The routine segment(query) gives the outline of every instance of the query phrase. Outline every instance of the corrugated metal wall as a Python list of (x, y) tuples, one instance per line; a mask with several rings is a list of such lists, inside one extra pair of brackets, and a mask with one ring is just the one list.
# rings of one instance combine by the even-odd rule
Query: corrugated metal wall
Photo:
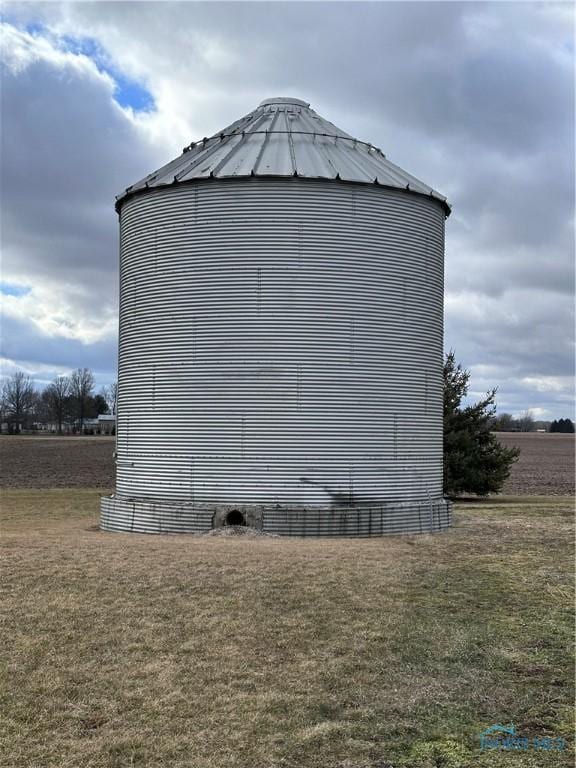
[(408, 530), (437, 529), (449, 524), (449, 511), (442, 497), (442, 360), (444, 211), (438, 200), (375, 186), (311, 180), (246, 178), (177, 185), (129, 198), (121, 208), (121, 294), (116, 496), (103, 502), (103, 528), (127, 530), (203, 530), (211, 526), (214, 513), (231, 508), (254, 511), (256, 524), (279, 533), (369, 535)]

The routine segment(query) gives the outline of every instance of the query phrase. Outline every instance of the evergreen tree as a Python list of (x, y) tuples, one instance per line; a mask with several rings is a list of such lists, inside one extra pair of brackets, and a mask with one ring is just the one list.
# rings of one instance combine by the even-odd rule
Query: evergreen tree
[(496, 389), (489, 391), (484, 398), (474, 405), (462, 407), (462, 400), (467, 395), (470, 373), (455, 362), (455, 355), (452, 350), (446, 357), (444, 368), (444, 493), (450, 497), (468, 493), (482, 496), (500, 491), (504, 482), (509, 475), (511, 466), (518, 458), (521, 451), (517, 448), (505, 448), (490, 430), (496, 410), (495, 401)]
[(108, 405), (103, 395), (101, 394), (97, 394), (89, 397), (86, 412), (89, 418), (97, 418), (99, 415), (108, 413)]
[(552, 421), (549, 432), (554, 433), (574, 433), (575, 429), (574, 424), (569, 418)]

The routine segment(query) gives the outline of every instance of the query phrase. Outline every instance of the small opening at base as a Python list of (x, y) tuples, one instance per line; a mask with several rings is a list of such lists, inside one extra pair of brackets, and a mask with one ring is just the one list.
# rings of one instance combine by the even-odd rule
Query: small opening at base
[(232, 510), (226, 515), (225, 524), (229, 526), (246, 526), (246, 521), (244, 515), (240, 511), (236, 510)]

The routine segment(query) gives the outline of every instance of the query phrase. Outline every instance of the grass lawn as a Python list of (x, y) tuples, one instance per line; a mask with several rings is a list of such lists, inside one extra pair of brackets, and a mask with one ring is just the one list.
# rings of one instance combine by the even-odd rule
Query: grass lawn
[[(121, 768), (128, 766), (180, 768), (372, 768), (549, 767), (572, 766), (573, 509), (571, 499), (559, 497), (507, 498), (457, 506), (455, 528), (444, 534), (364, 540), (299, 540), (272, 538), (156, 536), (100, 533), (97, 529), (98, 491), (72, 490), (46, 491), (13, 490), (2, 493), (1, 636), (2, 650), (0, 765), (12, 768)], [(479, 733), (493, 723), (515, 724), (519, 736), (564, 736), (571, 746), (566, 751), (480, 752)]]

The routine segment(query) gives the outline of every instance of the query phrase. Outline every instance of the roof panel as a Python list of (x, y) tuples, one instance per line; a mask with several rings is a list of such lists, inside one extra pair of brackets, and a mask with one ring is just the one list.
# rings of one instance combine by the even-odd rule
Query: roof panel
[(304, 178), (338, 178), (344, 181), (373, 183), (376, 178), (380, 184), (427, 195), (432, 195), (444, 204), (447, 215), (451, 210), (443, 196), (435, 192), (431, 188), (391, 162), (377, 149), (368, 143), (357, 140), (317, 114), (305, 101), (290, 97), (274, 97), (263, 101), (256, 109), (233, 123), (222, 131), (185, 148), (182, 155), (130, 187), (117, 197), (117, 209), (124, 198), (141, 190), (163, 185), (212, 177), (285, 176), (297, 175)]
[(258, 168), (258, 175), (284, 175), (288, 176), (294, 174), (294, 169), (286, 134), (270, 132), (263, 151)]
[(255, 164), (261, 148), (262, 143), (258, 135), (245, 134), (245, 137), (240, 137), (236, 144), (235, 151), (225, 153), (224, 159), (219, 165), (215, 166), (213, 172), (216, 177), (231, 176), (249, 176)]
[(310, 141), (308, 136), (304, 134), (293, 134), (293, 138), (297, 172), (299, 176), (315, 178), (335, 178), (335, 173), (332, 166), (328, 163), (323, 155), (319, 153), (314, 141)]

